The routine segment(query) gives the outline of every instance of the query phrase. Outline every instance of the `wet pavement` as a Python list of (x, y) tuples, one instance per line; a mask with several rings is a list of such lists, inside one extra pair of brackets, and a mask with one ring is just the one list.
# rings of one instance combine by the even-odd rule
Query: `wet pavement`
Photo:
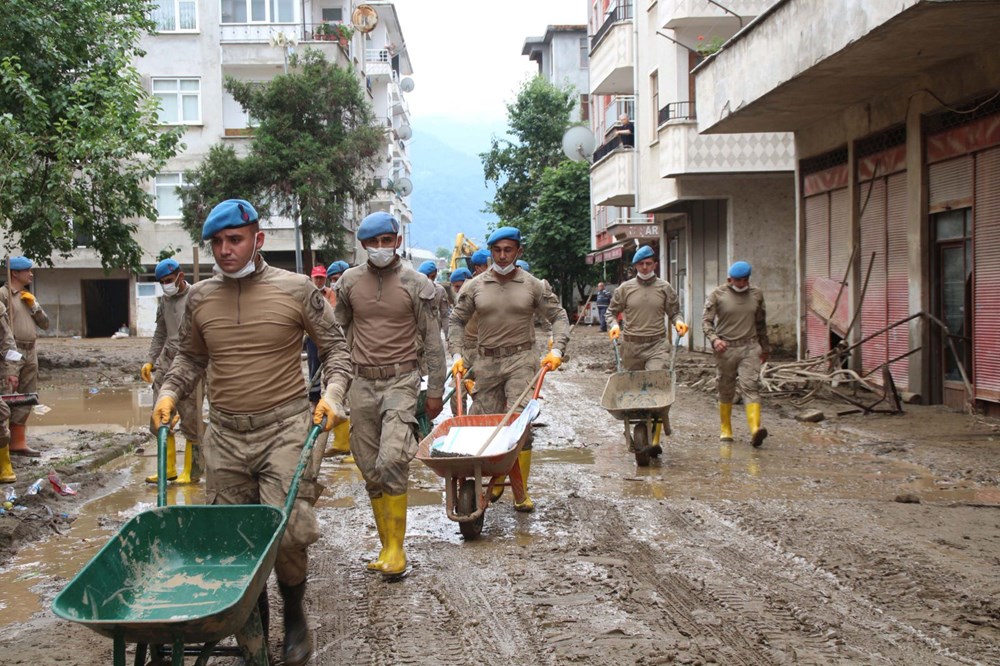
[[(797, 423), (778, 405), (765, 405), (765, 419), (773, 434), (761, 449), (750, 448), (740, 406), (733, 411), (737, 442), (720, 444), (712, 396), (681, 388), (671, 409), (673, 431), (661, 458), (640, 469), (625, 448), (622, 424), (597, 407), (607, 373), (570, 367), (547, 380), (529, 487), (538, 508), (531, 516), (512, 511), (510, 492), (487, 511), (482, 538), (466, 543), (444, 511), (444, 481), (416, 460), (411, 468), (407, 538), (411, 574), (399, 584), (387, 584), (363, 569), (379, 547), (360, 472), (340, 458), (326, 460), (320, 477), (327, 490), (316, 505), (324, 536), (311, 550), (310, 614), (317, 645), (315, 663), (742, 663), (1000, 663), (1000, 567), (1000, 528), (994, 509), (1000, 505), (1000, 467), (995, 432), (937, 408), (909, 408), (906, 416), (835, 419), (818, 424)], [(154, 457), (148, 452), (113, 463), (106, 494), (85, 504), (68, 532), (23, 549), (0, 574), (0, 637), (24, 663), (63, 663), (58, 656), (76, 655), (69, 663), (108, 664), (110, 642), (69, 623), (58, 622), (61, 641), (46, 646), (40, 636), (56, 622), (46, 608), (54, 595), (128, 517), (155, 505), (155, 490), (141, 481), (154, 468)], [(36, 422), (43, 428), (142, 429), (150, 406), (145, 390), (66, 390), (45, 397), (52, 410)], [(171, 487), (168, 503), (198, 503), (202, 488)]]

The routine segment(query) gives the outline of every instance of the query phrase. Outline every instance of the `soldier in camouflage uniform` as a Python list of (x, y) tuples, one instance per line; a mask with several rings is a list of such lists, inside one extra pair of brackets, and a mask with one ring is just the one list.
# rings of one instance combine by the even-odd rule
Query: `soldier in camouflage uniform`
[(436, 307), (437, 289), (424, 275), (403, 265), (396, 251), (402, 241), (399, 222), (387, 212), (376, 212), (366, 217), (359, 226), (356, 236), (368, 253), (367, 263), (346, 270), (337, 284), (336, 319), (349, 336), (354, 377), (348, 398), (351, 408), (350, 450), (364, 477), (382, 547), (377, 558), (366, 567), (387, 576), (398, 576), (406, 571), (406, 558), (403, 546), (406, 524), (409, 463), (417, 453), (417, 420), (415, 414), (421, 379), (418, 361), (422, 349), (428, 375), (425, 411), (431, 420), (441, 412), (445, 372), (445, 359)]
[[(206, 492), (209, 504), (264, 504), (283, 507), (309, 427), (326, 419), (327, 430), (347, 417), (342, 403), (350, 381), (350, 365), (345, 339), (323, 294), (304, 276), (269, 266), (258, 253), (264, 242), (256, 211), (248, 201), (234, 199), (222, 202), (211, 211), (202, 228), (203, 240), (210, 240), (218, 271), (213, 277), (191, 286), (183, 321), (177, 353), (163, 383), (152, 417), (157, 427), (169, 423), (178, 400), (191, 393), (207, 368), (209, 378), (210, 423), (205, 435)], [(303, 606), (308, 564), (307, 547), (320, 537), (313, 506), (322, 489), (316, 481), (323, 450), (317, 446), (307, 466), (278, 551), (275, 570), (284, 604), (283, 662), (289, 665), (302, 665), (311, 657), (312, 643)], [(304, 333), (316, 341), (327, 386), (311, 418), (299, 353)]]
[[(465, 355), (465, 328), (474, 315), (478, 315), (476, 382), (476, 398), (471, 412), (475, 414), (502, 414), (532, 380), (539, 366), (534, 347), (535, 341), (533, 321), (536, 314), (552, 325), (554, 346), (540, 362), (551, 370), (558, 368), (569, 337), (568, 317), (551, 290), (543, 282), (515, 265), (522, 251), (520, 231), (512, 227), (500, 227), (489, 237), (488, 243), (493, 261), (492, 268), (466, 283), (452, 312), (448, 337), (453, 357), (452, 373), (465, 373), (468, 364)], [(525, 500), (515, 504), (516, 510), (530, 512), (535, 507), (527, 493), (527, 483), (531, 459), (531, 441), (520, 454), (519, 461), (526, 492)]]
[[(6, 307), (0, 302), (0, 357), (0, 367), (4, 367), (5, 383), (8, 392), (13, 393), (17, 391), (19, 383), (17, 364), (17, 358), (20, 354), (8, 323)], [(12, 411), (5, 401), (0, 400), (0, 483), (16, 483), (16, 476), (13, 470), (9, 447), (11, 436), (8, 423)]]
[(731, 416), (737, 383), (744, 399), (747, 420), (751, 435), (751, 442), (754, 447), (760, 447), (769, 432), (761, 426), (759, 382), (761, 364), (767, 361), (769, 353), (765, 303), (762, 290), (750, 285), (751, 265), (744, 261), (737, 261), (729, 269), (727, 283), (716, 288), (707, 299), (703, 315), (703, 329), (714, 350), (717, 367), (719, 403), (721, 428), (720, 440), (728, 442), (733, 440)]

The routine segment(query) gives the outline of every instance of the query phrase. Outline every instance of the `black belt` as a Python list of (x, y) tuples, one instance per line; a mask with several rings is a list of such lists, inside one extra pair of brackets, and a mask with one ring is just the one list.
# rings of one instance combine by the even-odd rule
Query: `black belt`
[(631, 335), (627, 333), (623, 336), (626, 342), (641, 343), (648, 343), (660, 341), (665, 339), (665, 333), (662, 335), (644, 336)]
[(405, 362), (382, 366), (366, 366), (354, 364), (354, 373), (360, 377), (368, 379), (384, 379), (391, 378), (404, 373), (410, 372), (417, 369), (418, 365), (416, 361), (407, 361)]
[(534, 348), (534, 343), (530, 342), (527, 342), (519, 345), (491, 348), (480, 347), (478, 352), (482, 355), (488, 357), (503, 357), (512, 355), (524, 351)]
[(210, 422), (234, 431), (247, 432), (260, 429), (287, 418), (300, 414), (307, 414), (310, 408), (308, 400), (304, 398), (297, 398), (267, 411), (251, 414), (230, 414), (213, 409), (209, 413)]

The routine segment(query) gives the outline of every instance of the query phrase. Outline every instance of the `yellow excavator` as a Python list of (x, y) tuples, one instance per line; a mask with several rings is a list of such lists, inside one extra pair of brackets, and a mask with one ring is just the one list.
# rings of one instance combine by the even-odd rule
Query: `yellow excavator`
[(470, 259), (472, 254), (479, 249), (478, 245), (467, 239), (463, 233), (458, 233), (450, 260), (449, 271), (453, 272), (458, 268), (463, 267), (467, 267), (467, 260)]

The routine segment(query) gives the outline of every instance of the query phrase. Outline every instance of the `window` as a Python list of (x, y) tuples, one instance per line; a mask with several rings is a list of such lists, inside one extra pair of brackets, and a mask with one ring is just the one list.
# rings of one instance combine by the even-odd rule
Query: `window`
[(589, 41), (587, 37), (583, 37), (579, 39), (580, 59), (579, 64), (580, 68), (588, 68), (589, 64)]
[(152, 12), (151, 16), (159, 32), (188, 31), (197, 31), (197, 5), (196, 0), (153, 0), (156, 4)]
[(332, 8), (322, 8), (322, 13), (321, 17), (324, 22), (343, 22), (343, 9), (340, 7), (336, 7)]
[(651, 109), (649, 116), (652, 120), (652, 135), (655, 141), (657, 136), (659, 121), (659, 103), (658, 80), (658, 72), (654, 71), (649, 78)]
[(196, 78), (157, 78), (152, 81), (152, 94), (160, 101), (159, 119), (162, 124), (197, 124), (201, 122), (200, 111), (200, 80)]
[(221, 0), (221, 23), (291, 23), (296, 21), (296, 0)]
[(158, 218), (167, 218), (178, 219), (182, 216), (181, 209), (181, 201), (176, 189), (185, 185), (183, 172), (166, 172), (155, 175), (155, 199)]

